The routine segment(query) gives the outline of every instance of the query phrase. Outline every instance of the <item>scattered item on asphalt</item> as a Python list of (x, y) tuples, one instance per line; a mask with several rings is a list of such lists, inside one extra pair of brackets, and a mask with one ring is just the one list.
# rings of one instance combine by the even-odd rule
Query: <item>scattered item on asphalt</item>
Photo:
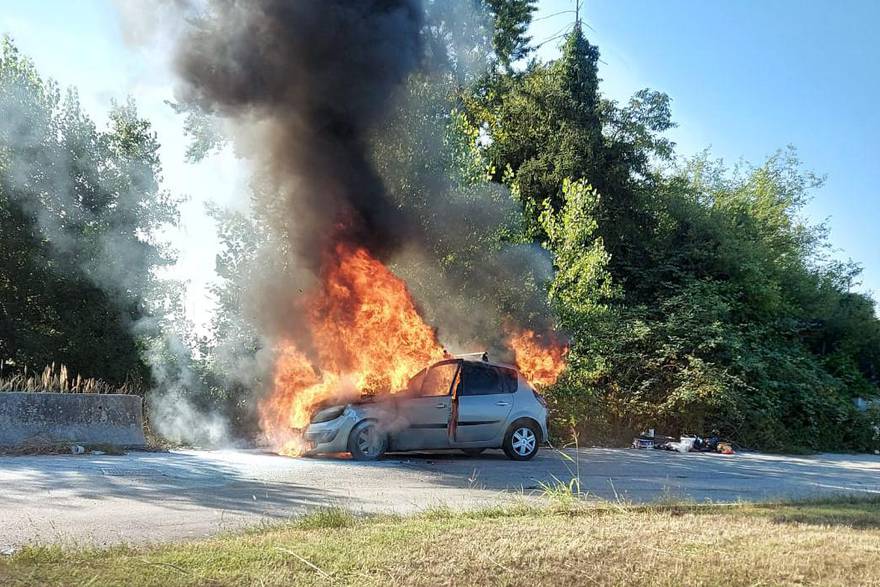
[(654, 448), (654, 438), (646, 438), (638, 437), (633, 439), (632, 447), (639, 449)]
[(673, 441), (674, 438), (655, 434), (655, 429), (651, 428), (641, 434), (637, 437), (633, 439), (632, 448), (642, 449), (653, 448), (657, 448), (666, 443)]
[(678, 440), (671, 437), (656, 435), (653, 428), (634, 438), (631, 447), (637, 449), (646, 449), (651, 448), (685, 453), (692, 452), (708, 452), (728, 455), (736, 454), (730, 442), (721, 442), (717, 432), (713, 432), (712, 436), (705, 438), (698, 436), (680, 436)]
[(690, 452), (693, 448), (696, 441), (696, 437), (686, 437), (682, 436), (678, 442), (668, 442), (665, 448), (668, 450), (672, 450), (677, 452), (684, 453)]
[(717, 446), (717, 452), (721, 454), (727, 455), (736, 454), (730, 443), (723, 442), (719, 442)]
[(706, 438), (697, 437), (693, 447), (694, 450), (700, 452), (716, 452), (720, 440), (717, 435), (713, 435), (713, 436)]

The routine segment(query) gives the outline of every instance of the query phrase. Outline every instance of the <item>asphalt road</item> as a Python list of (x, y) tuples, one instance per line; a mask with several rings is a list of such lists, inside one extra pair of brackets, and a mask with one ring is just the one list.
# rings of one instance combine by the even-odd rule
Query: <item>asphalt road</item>
[(281, 520), (321, 506), (338, 506), (361, 512), (410, 512), (437, 506), (469, 508), (522, 499), (540, 499), (540, 482), (569, 481), (579, 471), (582, 489), (597, 498), (643, 501), (673, 498), (720, 502), (814, 496), (845, 492), (880, 495), (880, 457), (865, 455), (827, 455), (788, 457), (746, 453), (729, 456), (710, 454), (682, 454), (648, 450), (584, 449), (566, 452), (572, 461), (545, 449), (529, 463), (512, 462), (495, 450), (473, 459), (456, 454), (392, 456), (380, 462), (362, 463), (339, 458), (294, 459), (253, 451), (184, 451), (168, 453), (132, 453), (124, 456), (84, 455), (0, 457), (0, 552), (27, 542), (95, 544), (141, 543), (190, 538), (273, 520)]

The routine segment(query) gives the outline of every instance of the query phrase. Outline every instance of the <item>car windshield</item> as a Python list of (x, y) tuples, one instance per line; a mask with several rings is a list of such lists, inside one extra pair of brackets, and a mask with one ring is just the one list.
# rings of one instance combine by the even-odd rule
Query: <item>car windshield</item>
[(406, 391), (408, 395), (415, 396), (439, 396), (448, 395), (458, 368), (458, 361), (452, 360), (436, 364), (419, 372), (410, 379), (407, 385)]
[(428, 372), (423, 382), (420, 395), (425, 396), (442, 396), (450, 393), (451, 386), (455, 377), (458, 367), (457, 363), (451, 362), (449, 363), (443, 363), (433, 366)]
[(418, 395), (421, 389), (427, 370), (426, 368), (420, 371), (415, 375), (411, 378), (407, 384), (406, 390), (408, 394), (414, 395)]

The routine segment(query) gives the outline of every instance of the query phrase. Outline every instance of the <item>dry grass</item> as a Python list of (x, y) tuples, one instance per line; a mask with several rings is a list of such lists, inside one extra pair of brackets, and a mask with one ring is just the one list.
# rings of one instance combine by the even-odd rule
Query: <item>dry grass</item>
[(624, 507), (609, 505), (548, 509), (521, 507), (454, 515), (445, 509), (410, 518), (383, 517), (363, 519), (338, 510), (325, 510), (293, 524), (195, 542), (142, 549), (64, 550), (58, 547), (29, 548), (0, 562), (0, 584), (9, 585), (332, 585), (444, 584), (467, 585), (682, 585), (829, 584), (833, 585), (880, 584), (880, 499), (868, 501), (844, 500), (782, 505), (697, 506), (691, 505)]
[(4, 361), (0, 361), (0, 392), (50, 392), (63, 393), (138, 394), (134, 386), (127, 384), (116, 386), (95, 378), (84, 378), (79, 375), (74, 377), (70, 375), (66, 366), (62, 365), (56, 367), (55, 363), (45, 367), (41, 373), (29, 372), (27, 368), (20, 370), (14, 365)]

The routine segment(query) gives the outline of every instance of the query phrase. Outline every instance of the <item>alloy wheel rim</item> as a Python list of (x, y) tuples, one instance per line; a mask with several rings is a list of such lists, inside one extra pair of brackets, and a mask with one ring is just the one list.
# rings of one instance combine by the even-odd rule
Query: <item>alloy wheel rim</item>
[(526, 456), (532, 453), (536, 446), (536, 437), (534, 433), (530, 428), (524, 427), (518, 429), (513, 433), (512, 440), (512, 446), (514, 451), (520, 456)]
[(378, 436), (374, 426), (368, 426), (361, 430), (358, 435), (357, 440), (358, 447), (361, 453), (367, 456), (374, 456), (378, 451)]

